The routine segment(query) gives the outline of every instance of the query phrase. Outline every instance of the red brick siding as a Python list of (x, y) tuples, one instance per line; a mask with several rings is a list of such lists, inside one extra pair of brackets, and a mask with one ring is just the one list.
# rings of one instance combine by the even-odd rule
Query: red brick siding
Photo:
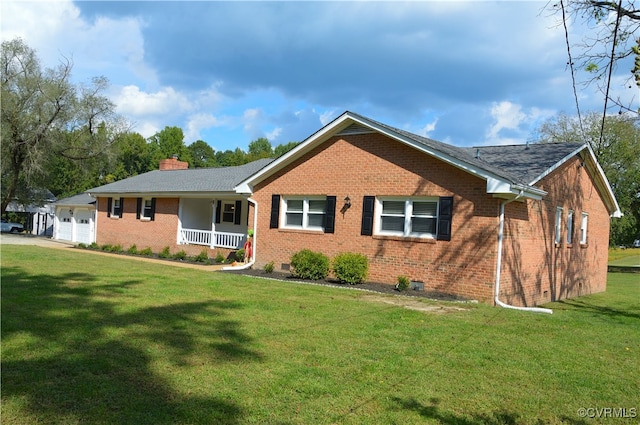
[[(501, 300), (518, 305), (532, 305), (592, 293), (601, 292), (606, 289), (607, 255), (609, 236), (609, 215), (593, 182), (585, 168), (580, 166), (581, 159), (573, 158), (537, 184), (549, 194), (541, 201), (528, 201), (524, 203), (512, 203), (506, 206), (504, 255), (501, 279)], [(555, 246), (555, 220), (557, 207), (563, 207), (561, 243)], [(584, 211), (589, 214), (587, 245), (580, 245), (580, 234), (581, 216)], [(568, 212), (571, 208), (574, 212), (572, 245), (566, 243), (567, 232), (566, 228)]]
[[(156, 198), (156, 207), (154, 221), (147, 221), (136, 219), (137, 198), (124, 198), (124, 209), (122, 218), (107, 217), (107, 208), (108, 202), (106, 197), (99, 197), (97, 203), (97, 233), (96, 242), (100, 245), (109, 244), (113, 245), (120, 244), (125, 250), (134, 244), (140, 250), (150, 247), (154, 253), (158, 253), (168, 245), (172, 254), (183, 250), (189, 255), (197, 255), (207, 247), (195, 245), (177, 245), (178, 218), (179, 198)], [(226, 256), (230, 251), (225, 249), (207, 249), (209, 256), (214, 257), (219, 252)]]
[[(400, 275), (424, 281), (427, 288), (459, 294), (481, 300), (490, 300), (495, 271), (496, 235), (498, 208), (498, 201), (486, 195), (484, 181), (406, 146), (378, 134), (368, 134), (332, 139), (258, 185), (254, 190), (254, 197), (259, 204), (258, 231), (256, 237), (257, 268), (273, 260), (276, 266), (289, 263), (292, 253), (305, 248), (320, 251), (331, 257), (340, 252), (360, 252), (370, 258), (370, 280), (394, 284)], [(416, 240), (360, 235), (363, 197), (368, 196), (454, 196), (452, 241)], [(335, 195), (337, 199), (335, 234), (269, 228), (271, 194), (290, 195)], [(351, 197), (352, 207), (342, 215), (339, 211), (346, 196)]]

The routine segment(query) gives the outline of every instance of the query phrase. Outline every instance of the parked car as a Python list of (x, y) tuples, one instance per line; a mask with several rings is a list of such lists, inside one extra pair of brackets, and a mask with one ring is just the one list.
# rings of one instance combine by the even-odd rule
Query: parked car
[(633, 243), (632, 246), (635, 248), (640, 248), (640, 239), (636, 239)]
[(22, 224), (18, 223), (10, 222), (5, 219), (1, 219), (1, 232), (4, 233), (23, 232), (24, 228)]

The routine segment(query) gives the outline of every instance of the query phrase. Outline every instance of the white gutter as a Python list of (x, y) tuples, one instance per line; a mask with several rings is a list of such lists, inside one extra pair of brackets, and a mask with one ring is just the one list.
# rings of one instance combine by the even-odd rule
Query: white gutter
[(258, 205), (256, 201), (250, 197), (246, 199), (254, 205), (254, 218), (253, 229), (254, 233), (253, 238), (252, 253), (252, 257), (249, 262), (240, 266), (226, 266), (221, 269), (223, 270), (244, 270), (249, 268), (253, 266), (255, 262), (256, 254), (257, 223), (258, 215)]
[(550, 309), (535, 307), (520, 307), (507, 304), (499, 300), (502, 256), (502, 250), (504, 231), (504, 215), (505, 205), (518, 199), (521, 197), (523, 192), (521, 190), (520, 194), (513, 199), (504, 201), (500, 203), (499, 229), (498, 234), (498, 242), (497, 259), (495, 285), (495, 295), (494, 299), (496, 304), (501, 307), (505, 308), (532, 312), (552, 314), (554, 312)]

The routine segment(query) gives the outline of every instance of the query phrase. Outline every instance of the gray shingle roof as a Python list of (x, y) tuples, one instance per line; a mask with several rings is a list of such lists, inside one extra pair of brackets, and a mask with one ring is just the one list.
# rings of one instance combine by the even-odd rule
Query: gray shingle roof
[(87, 193), (83, 193), (76, 195), (59, 200), (55, 204), (59, 206), (79, 206), (95, 204), (96, 199), (91, 196)]
[(241, 166), (214, 168), (204, 168), (180, 170), (156, 170), (98, 187), (88, 190), (89, 193), (96, 194), (154, 193), (185, 193), (232, 192), (237, 184), (273, 161), (273, 158), (264, 158)]
[[(353, 116), (359, 117), (389, 130), (415, 142), (429, 149), (464, 162), (475, 167), (479, 168), (513, 183), (529, 185), (537, 177), (564, 158), (584, 145), (572, 143), (532, 144), (528, 145), (496, 146), (485, 146), (469, 148), (458, 147), (421, 136), (370, 119), (351, 112), (348, 113)], [(480, 156), (476, 157), (479, 149)]]
[(558, 163), (563, 159), (585, 146), (584, 144), (574, 143), (550, 143), (538, 144), (520, 145), (496, 146), (489, 146), (469, 148), (465, 148), (472, 156), (479, 155), (479, 161), (504, 170), (515, 176), (523, 182), (527, 184), (531, 184), (542, 174)]

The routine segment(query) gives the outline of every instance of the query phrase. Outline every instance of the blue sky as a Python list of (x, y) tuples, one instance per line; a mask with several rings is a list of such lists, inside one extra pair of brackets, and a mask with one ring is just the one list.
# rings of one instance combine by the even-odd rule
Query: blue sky
[[(73, 79), (78, 83), (103, 74), (112, 83), (108, 94), (120, 113), (134, 124), (133, 129), (147, 138), (166, 126), (182, 127), (187, 145), (201, 138), (217, 150), (245, 148), (254, 139), (266, 136), (273, 145), (303, 140), (346, 110), (419, 134), (459, 146), (525, 143), (539, 124), (561, 112), (575, 114), (575, 104), (567, 62), (564, 34), (557, 17), (544, 10), (546, 2), (501, 1), (323, 2), (271, 2), (63, 1), (33, 2), (4, 0), (0, 6), (1, 40), (21, 37), (38, 52), (44, 66), (55, 66), (63, 55), (74, 60)], [(602, 111), (604, 97), (593, 87), (579, 89), (580, 109)], [(619, 83), (614, 95), (630, 100), (638, 91), (625, 92)], [(574, 25), (571, 35), (577, 37), (585, 31)], [(614, 83), (629, 74), (622, 68)]]

